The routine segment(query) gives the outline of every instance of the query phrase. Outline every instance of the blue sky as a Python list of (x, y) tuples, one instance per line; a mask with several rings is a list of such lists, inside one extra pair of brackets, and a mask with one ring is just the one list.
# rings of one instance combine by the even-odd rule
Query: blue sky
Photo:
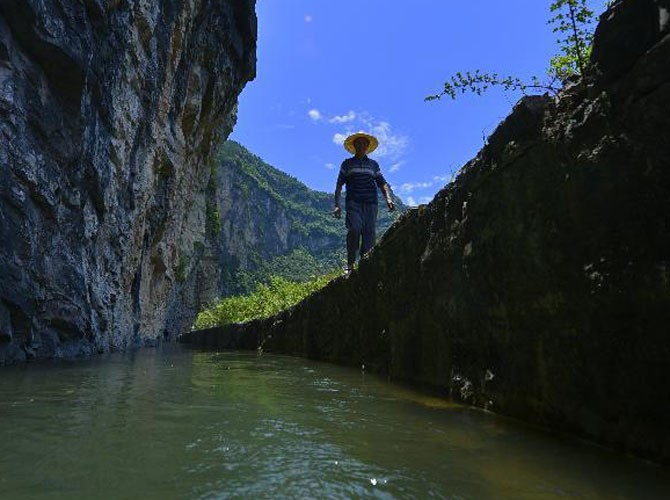
[[(548, 24), (550, 0), (522, 0), (465, 2), (453, 0), (258, 0), (258, 60), (256, 80), (248, 84), (239, 99), (238, 122), (231, 136), (268, 163), (292, 175), (316, 190), (333, 191), (340, 162), (349, 155), (340, 145), (344, 134), (360, 130), (372, 132), (380, 139), (380, 149), (373, 155), (396, 193), (408, 204), (427, 203), (461, 166), (474, 157), (496, 125), (508, 114), (519, 96), (495, 89), (482, 97), (466, 95), (455, 100), (424, 102), (425, 96), (439, 92), (445, 79), (457, 71), (476, 70), (513, 74), (523, 78), (545, 74), (549, 59), (558, 49)], [(604, 1), (588, 2), (598, 15), (604, 8)]]

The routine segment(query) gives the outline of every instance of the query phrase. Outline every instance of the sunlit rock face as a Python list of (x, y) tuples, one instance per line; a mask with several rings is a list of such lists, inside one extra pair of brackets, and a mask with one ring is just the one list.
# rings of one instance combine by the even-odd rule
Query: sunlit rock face
[(253, 0), (2, 0), (0, 8), (0, 364), (28, 359), (83, 354), (154, 340), (185, 328), (194, 319), (196, 287), (194, 273), (205, 232), (205, 192), (213, 146), (226, 137), (234, 124), (237, 95), (255, 72), (256, 19)]
[(333, 283), (292, 310), (268, 320), (244, 326), (245, 337), (236, 326), (200, 337), (212, 346), (224, 342), (246, 346), (251, 338), (266, 350), (297, 354), (354, 365), (399, 379), (438, 387), (469, 403), (557, 429), (575, 432), (600, 442), (665, 461), (670, 461), (670, 386), (667, 382), (670, 356), (670, 46), (667, 1), (629, 0), (617, 2), (602, 18), (596, 34), (593, 59), (596, 73), (584, 83), (568, 85), (558, 98), (532, 97), (522, 99), (489, 139), (488, 144), (431, 203), (409, 213), (387, 232), (379, 245), (352, 276)]

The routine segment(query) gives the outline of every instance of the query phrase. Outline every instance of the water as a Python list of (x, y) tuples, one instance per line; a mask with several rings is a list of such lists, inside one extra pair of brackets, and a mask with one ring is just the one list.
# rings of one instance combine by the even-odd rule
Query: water
[(75, 363), (39, 364), (0, 370), (0, 498), (308, 498), (511, 498), (670, 498), (670, 470), (595, 447), (534, 430), (499, 417), (425, 396), (355, 370), (288, 357), (235, 353), (195, 352), (174, 345)]

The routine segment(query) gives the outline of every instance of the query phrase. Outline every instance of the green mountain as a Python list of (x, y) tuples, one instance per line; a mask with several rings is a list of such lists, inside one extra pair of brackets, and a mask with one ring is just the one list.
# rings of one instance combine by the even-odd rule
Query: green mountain
[[(315, 275), (321, 275), (343, 266), (345, 259), (345, 234), (344, 219), (332, 218), (333, 194), (310, 189), (297, 179), (271, 166), (236, 142), (227, 140), (220, 150), (208, 189), (207, 223), (209, 248), (205, 253), (203, 279), (216, 282), (211, 284), (208, 295), (220, 297), (249, 291), (260, 281), (265, 281), (274, 275), (293, 280), (305, 280)], [(378, 237), (382, 234), (407, 207), (394, 195), (397, 210), (390, 214), (381, 200), (378, 223)]]

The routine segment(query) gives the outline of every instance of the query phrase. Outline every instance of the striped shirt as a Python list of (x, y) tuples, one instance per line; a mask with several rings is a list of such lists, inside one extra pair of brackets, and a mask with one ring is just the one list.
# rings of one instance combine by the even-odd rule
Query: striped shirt
[(352, 200), (363, 203), (377, 203), (377, 187), (382, 188), (386, 182), (376, 161), (365, 156), (359, 159), (354, 156), (345, 160), (342, 164), (337, 181), (339, 185), (346, 184), (346, 201)]

